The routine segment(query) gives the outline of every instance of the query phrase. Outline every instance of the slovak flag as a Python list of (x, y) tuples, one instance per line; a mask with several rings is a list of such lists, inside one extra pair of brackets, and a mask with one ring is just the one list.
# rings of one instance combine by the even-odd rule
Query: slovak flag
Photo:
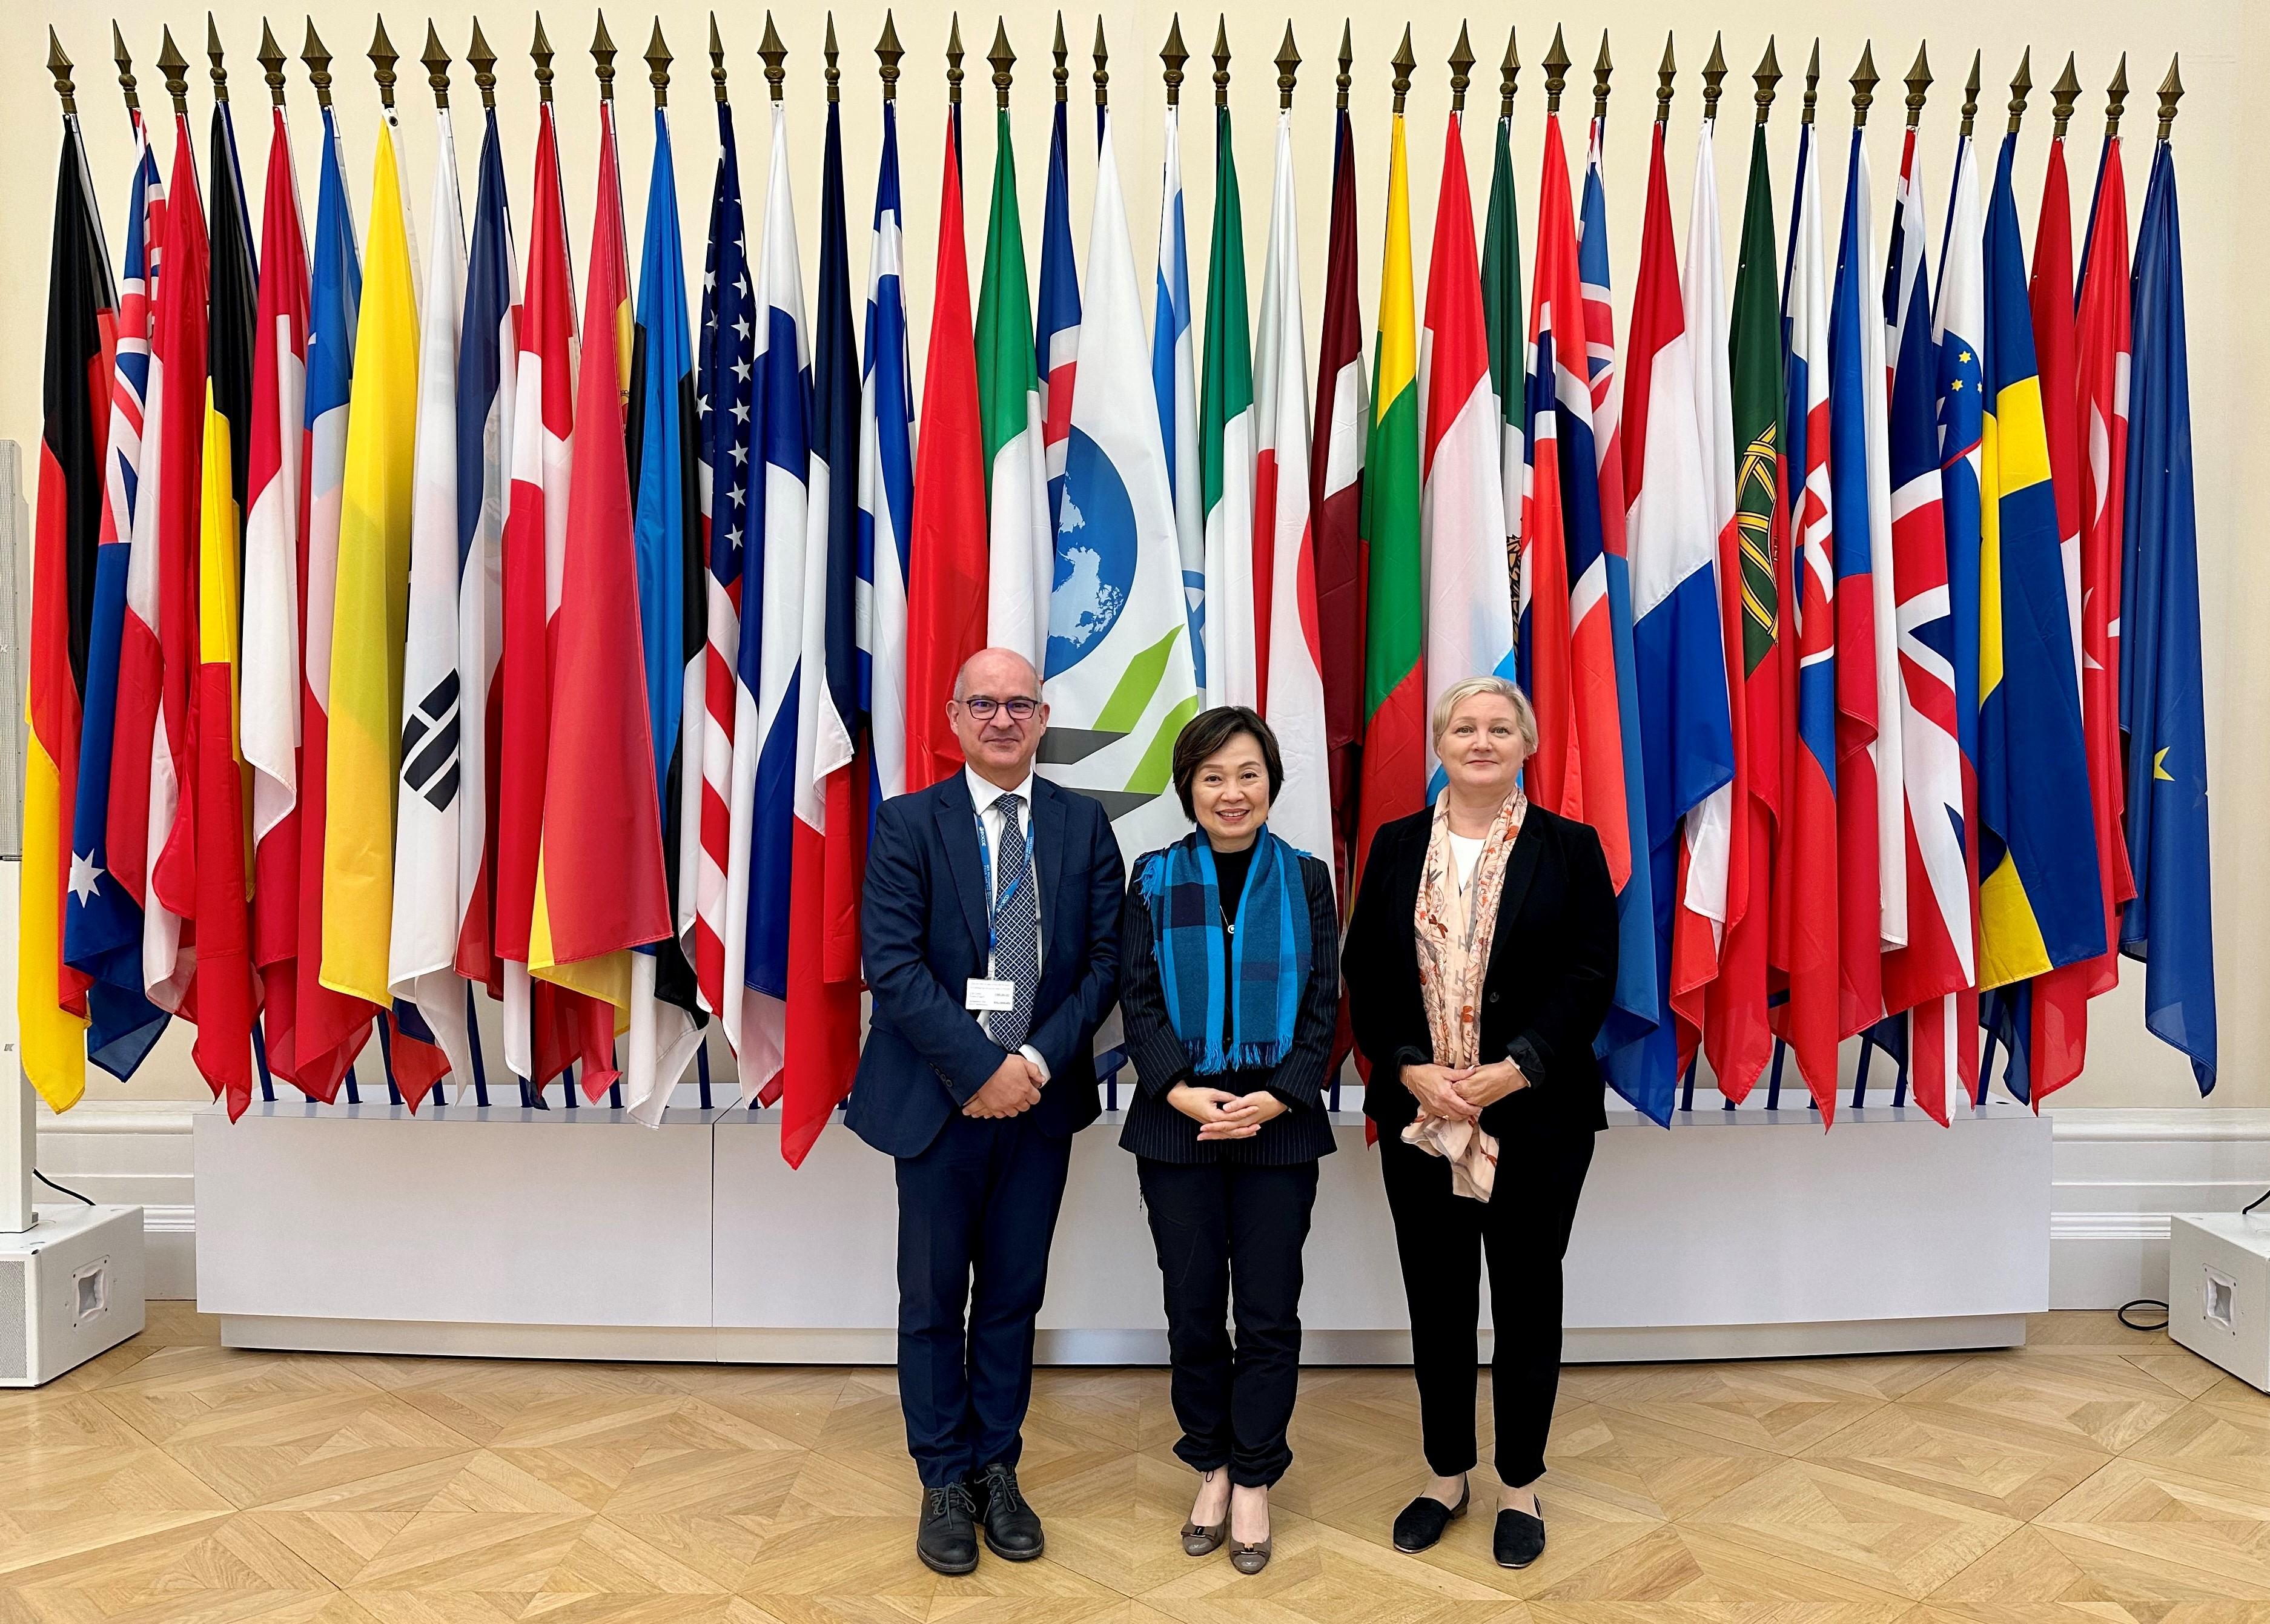
[(875, 803), (909, 790), (909, 595), (914, 458), (914, 423), (904, 288), (904, 250), (895, 99), (885, 101), (883, 145), (877, 185), (865, 315), (858, 494), (860, 708), (870, 716), (871, 796)]

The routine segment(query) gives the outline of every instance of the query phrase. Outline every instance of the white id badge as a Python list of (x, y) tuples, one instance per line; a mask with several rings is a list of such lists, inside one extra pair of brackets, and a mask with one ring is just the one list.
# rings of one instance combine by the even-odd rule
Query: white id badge
[(971, 1012), (1008, 1012), (1014, 1009), (1015, 983), (1008, 980), (970, 977), (967, 983), (965, 1007)]

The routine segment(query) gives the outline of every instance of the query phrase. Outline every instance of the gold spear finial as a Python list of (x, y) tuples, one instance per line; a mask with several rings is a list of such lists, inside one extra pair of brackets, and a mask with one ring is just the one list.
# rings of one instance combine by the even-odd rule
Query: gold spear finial
[(1754, 96), (1756, 109), (1755, 121), (1758, 125), (1768, 123), (1779, 78), (1783, 77), (1778, 66), (1774, 38), (1770, 34), (1764, 54), (1753, 75), (1755, 89)]
[(1099, 109), (1107, 108), (1109, 79), (1108, 50), (1102, 18), (1099, 13), (1092, 52), (1094, 69), (1092, 77), (1094, 87), (1095, 105)]
[(1416, 58), (1413, 56), (1410, 26), (1406, 24), (1405, 33), (1391, 63), (1395, 70), (1391, 83), (1393, 94), (1392, 111), (1398, 117), (1404, 114)]
[(997, 34), (988, 57), (993, 67), (992, 80), (997, 94), (997, 107), (1002, 109), (1008, 108), (1015, 56), (1005, 33), (1005, 19), (997, 17)]
[(1907, 112), (1906, 127), (1912, 130), (1918, 126), (1928, 89), (1932, 81), (1927, 61), (1926, 45), (1919, 43), (1917, 57), (1904, 81), (1907, 87), (1905, 104)]
[(2157, 92), (2160, 105), (2157, 139), (2162, 143), (2169, 141), (2180, 100), (2185, 91), (2179, 77), (2179, 53), (2171, 58), (2170, 68)]
[(1466, 26), (1462, 20), (1460, 35), (1448, 61), (1451, 72), (1452, 110), (1455, 115), (1463, 115), (1467, 90), (1471, 82), (1470, 70), (1474, 61)]
[(69, 119), (76, 116), (74, 86), (71, 72), (74, 64), (62, 47), (58, 34), (51, 23), (49, 29), (50, 52), (46, 64), (53, 78), (64, 115)]
[(396, 64), (399, 56), (388, 37), (382, 16), (377, 19), (373, 43), (366, 56), (372, 63), (383, 108), (390, 113), (395, 109)]
[(165, 84), (177, 116), (186, 116), (187, 70), (188, 63), (181, 55), (171, 35), (169, 26), (163, 33), (158, 63), (163, 76)]
[(308, 24), (300, 59), (309, 70), (309, 78), (320, 107), (326, 109), (330, 108), (332, 77), (329, 70), (331, 58), (320, 38), (310, 16)]
[(595, 63), (595, 72), (603, 102), (612, 103), (613, 99), (615, 70), (613, 65), (617, 49), (607, 30), (603, 11), (597, 11), (595, 35), (590, 52)]
[(2109, 137), (2118, 137), (2128, 88), (2125, 74), (2125, 52), (2120, 57), (2114, 75), (2107, 88), (2107, 120), (2105, 134)]
[(1545, 69), (1548, 115), (1557, 114), (1570, 62), (1566, 50), (1562, 29), (1557, 24), (1555, 34), (1542, 63)]
[(209, 71), (214, 88), (214, 98), (217, 103), (227, 101), (227, 75), (224, 62), (224, 53), (213, 14), (208, 11), (208, 41), (206, 50), (210, 64)]
[(286, 105), (284, 64), (287, 60), (275, 39), (268, 21), (263, 18), (261, 46), (256, 56), (263, 67), (264, 78), (270, 88), (272, 106), (280, 108)]
[(1853, 93), (1853, 106), (1856, 129), (1865, 128), (1868, 114), (1873, 103), (1874, 87), (1881, 81), (1873, 63), (1873, 47), (1871, 42), (1864, 42), (1863, 55), (1851, 78)]
[(496, 82), (494, 69), (496, 56), (486, 39), (478, 20), (475, 18), (471, 40), (466, 59), (474, 70), (474, 81), (485, 109), (493, 111), (494, 108), (494, 89)]
[(1052, 76), (1055, 87), (1055, 100), (1060, 104), (1068, 102), (1068, 85), (1070, 75), (1068, 66), (1068, 49), (1062, 11), (1057, 12), (1055, 31), (1051, 50), (1053, 61)]
[(1609, 95), (1609, 82), (1613, 69), (1609, 48), (1608, 31), (1604, 27), (1599, 49), (1593, 70), (1594, 85), (1594, 119), (1605, 120)]
[(715, 100), (721, 105), (728, 101), (728, 79), (724, 62), (724, 50), (716, 13), (713, 10), (709, 14), (708, 53), (711, 62), (710, 74)]
[(1352, 23), (1345, 18), (1343, 37), (1338, 60), (1339, 72), (1336, 78), (1336, 105), (1339, 111), (1345, 112), (1348, 107), (1354, 56), (1352, 44)]
[(1278, 82), (1280, 100), (1280, 110), (1290, 110), (1301, 59), (1296, 48), (1292, 25), (1288, 19), (1284, 37), (1275, 63), (1280, 70)]
[(2010, 85), (2012, 93), (2008, 107), (2007, 134), (2015, 135), (2019, 133), (2031, 88), (2029, 70), (2030, 50), (2029, 46), (2022, 53), (2021, 63)]
[[(946, 50), (948, 93), (950, 107), (958, 108), (961, 105), (963, 82), (965, 75), (962, 64), (965, 55), (959, 33), (958, 14), (953, 12)], [(956, 114), (956, 130), (959, 126)]]
[(1184, 78), (1183, 65), (1190, 56), (1179, 29), (1179, 16), (1176, 12), (1171, 19), (1169, 33), (1160, 54), (1163, 65), (1163, 79), (1168, 106), (1171, 108), (1178, 107), (1179, 91)]
[(117, 68), (117, 77), (130, 115), (140, 111), (136, 77), (132, 70), (132, 61), (118, 23), (114, 19), (114, 60)]
[(2075, 55), (2070, 52), (2064, 70), (2052, 89), (2053, 105), (2053, 139), (2065, 139), (2074, 108), (2083, 87), (2077, 77)]
[(1965, 87), (1965, 99), (1962, 106), (1960, 134), (1962, 138), (1969, 138), (1972, 135), (1981, 85), (1981, 64), (1983, 53), (1975, 50), (1973, 63)]
[(658, 16), (655, 20), (644, 59), (649, 66), (649, 81), (654, 92), (657, 108), (666, 107), (671, 63), (674, 59), (663, 35)]
[(1818, 82), (1821, 76), (1820, 63), (1820, 40), (1815, 37), (1806, 77), (1802, 103), (1801, 123), (1813, 126), (1816, 119)]
[(1510, 28), (1508, 47), (1501, 65), (1501, 119), (1511, 119), (1520, 64), (1517, 54), (1516, 31)]
[(1212, 55), (1214, 69), (1212, 78), (1214, 88), (1214, 104), (1218, 109), (1227, 108), (1232, 56), (1226, 33), (1226, 15), (1218, 15), (1218, 32)]
[(759, 54), (765, 64), (764, 72), (772, 102), (779, 105), (784, 99), (784, 64), (787, 50), (777, 33), (770, 10), (767, 12), (765, 31), (760, 44)]
[(428, 82), (434, 96), (437, 109), (447, 109), (449, 84), (449, 70), (453, 61), (443, 47), (433, 21), (429, 19), (428, 33), (420, 63), (427, 69)]
[(547, 105), (552, 103), (554, 73), (552, 64), (554, 54), (544, 27), (539, 11), (536, 14), (534, 33), (530, 51), (540, 101)]
[(840, 70), (838, 65), (839, 53), (831, 10), (827, 14), (823, 47), (826, 99), (830, 104), (840, 103)]
[(1723, 36), (1715, 33), (1712, 51), (1702, 70), (1704, 120), (1715, 127), (1718, 104), (1723, 95), (1723, 85), (1729, 70), (1723, 54)]
[(901, 70), (900, 65), (904, 51), (896, 34), (892, 12), (887, 9), (882, 34), (875, 49), (879, 61), (879, 75), (882, 82), (884, 100), (886, 103), (895, 101), (896, 87)]
[(1673, 99), (1673, 85), (1676, 71), (1673, 33), (1667, 31), (1665, 52), (1658, 70), (1657, 108), (1657, 122), (1667, 124), (1671, 105)]

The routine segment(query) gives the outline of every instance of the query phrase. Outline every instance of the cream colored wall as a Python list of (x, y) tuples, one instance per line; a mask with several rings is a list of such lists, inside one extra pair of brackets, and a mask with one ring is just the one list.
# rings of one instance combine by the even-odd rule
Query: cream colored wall
[[(1780, 222), (1784, 227), (1804, 60), (1820, 26), (1831, 219), (1851, 114), (1847, 75), (1870, 35), (1882, 78), (1870, 129), (1880, 243), (1887, 229), (1899, 156), (1900, 79), (1923, 35), (1939, 77), (1924, 118), (1925, 181), (1935, 256), (1964, 75), (1974, 47), (1985, 52), (1979, 132), (1995, 137), (2020, 48), (2031, 44), (2036, 90), (2021, 149), (2017, 189), (2029, 241), (2047, 142), (2048, 87), (2070, 49), (2088, 85), (2071, 152), (2077, 240), (2085, 226), (2105, 85), (2118, 52), (2128, 51), (2131, 214), (2142, 207), (2155, 85), (2177, 48), (2188, 92), (2177, 130), (2185, 199), (2215, 849), (2223, 1079), (2214, 1105), (2270, 1105), (2270, 1084), (2254, 1062), (2270, 1032), (2270, 864), (2253, 814), (2270, 786), (2270, 636), (2263, 634), (2270, 570), (2246, 497), (2263, 471), (2262, 379), (2270, 375), (2270, 321), (2244, 269), (2270, 264), (2258, 164), (2270, 136), (2243, 70), (2270, 69), (2270, 28), (2237, 0), (2142, 9), (2106, 0), (1988, 8), (1947, 0), (1795, 8), (1737, 0), (1705, 11), (1651, 0), (1611, 0), (1571, 15), (1568, 141), (1580, 165), (1592, 62), (1605, 25), (1617, 60), (1608, 145), (1613, 263), (1622, 331), (1637, 249), (1656, 62), (1673, 26), (1680, 68), (1670, 145), (1671, 189), (1682, 233), (1709, 31), (1722, 28), (1730, 63), (1718, 167), (1729, 256), (1739, 232), (1754, 63), (1776, 28), (1784, 77), (1770, 129)], [(0, 234), (0, 437), (35, 443), (56, 106), (41, 64), (51, 19), (75, 59), (90, 158), (115, 256), (130, 150), (108, 56), (115, 13), (135, 55), (145, 108), (166, 108), (155, 59), (163, 23), (193, 62), (189, 108), (201, 151), (210, 111), (201, 5), (117, 0), (110, 10), (18, 2), (0, 15), (0, 141), (9, 230)], [(1391, 56), (1407, 13), (1419, 65), (1408, 105), (1413, 243), (1421, 298), (1460, 8), (1427, 0), (1406, 14), (1356, 17), (1354, 94), (1366, 327), (1376, 309)], [(945, 106), (945, 7), (899, 7), (901, 137), (911, 330), (917, 387), (926, 338)], [(1139, 256), (1156, 232), (1163, 100), (1158, 56), (1170, 8), (1118, 0), (1105, 7), (1121, 172)], [(1322, 300), (1340, 10), (1302, 0), (1289, 8), (1303, 63), (1294, 115), (1311, 360)], [(2089, 1071), (2061, 1100), (2073, 1105), (2177, 1106), (2196, 1098), (2186, 1066), (2142, 1031), (2140, 970), (2130, 966), (2119, 991), (2099, 1002)], [(671, 103), (681, 226), (698, 267), (717, 143), (701, 4), (664, 0), (661, 23), (678, 59)], [(1287, 10), (1242, 9), (1232, 89), (1250, 275), (1257, 283), (1267, 226), (1276, 56)], [(863, 285), (881, 114), (873, 55), (882, 8), (864, 0), (836, 10), (844, 77), (843, 137), (856, 300)], [(571, 240), (579, 274), (587, 256), (597, 145), (588, 7), (550, 7)], [(788, 56), (787, 120), (807, 287), (817, 272), (824, 11), (799, 5), (777, 13)], [(1013, 113), (1028, 264), (1036, 283), (1046, 169), (1053, 8), (1017, 0), (1005, 10), (1018, 61)], [(366, 216), (378, 101), (366, 60), (371, 10), (323, 4), (315, 15), (330, 50), (357, 214)], [(525, 232), (535, 109), (527, 4), (480, 10), (500, 61), (498, 98), (516, 221)], [(1183, 141), (1193, 291), (1202, 311), (1212, 203), (1211, 20), (1193, 12)], [(617, 42), (626, 212), (635, 263), (653, 138), (642, 53), (653, 12), (618, 5), (607, 19)], [(758, 43), (762, 11), (722, 7), (753, 253), (770, 145)], [(263, 8), (246, 0), (215, 0), (256, 219), (268, 142), (267, 97), (256, 59)], [(968, 250), (973, 283), (981, 264), (993, 146), (987, 63), (994, 11), (967, 10)], [(426, 10), (390, 11), (415, 217), (426, 236), (435, 132), (419, 55)], [(1515, 152), (1524, 230), (1534, 226), (1550, 16), (1522, 12)], [(1473, 7), (1476, 73), (1464, 145), (1479, 210), (1486, 186), (1507, 9)], [(1091, 10), (1066, 14), (1072, 48), (1073, 237), (1084, 245), (1092, 181)], [(95, 1095), (203, 1096), (178, 1030), (129, 1088), (95, 1079)], [(288, 90), (304, 206), (314, 210), (316, 106), (296, 59)], [(469, 70), (460, 60), (455, 76), (458, 162), (470, 209), (481, 126)], [(469, 7), (447, 0), (432, 11), (453, 56), (470, 39)], [(296, 6), (274, 24), (295, 54), (305, 24)]]

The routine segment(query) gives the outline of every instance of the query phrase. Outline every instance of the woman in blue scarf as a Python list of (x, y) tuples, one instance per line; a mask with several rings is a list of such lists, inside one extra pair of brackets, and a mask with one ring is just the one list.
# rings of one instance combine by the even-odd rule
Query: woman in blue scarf
[(1279, 745), (1266, 722), (1243, 706), (1205, 710), (1183, 728), (1172, 755), (1173, 782), (1195, 832), (1135, 864), (1123, 930), (1122, 1022), (1139, 1086), (1121, 1139), (1138, 1157), (1140, 1184), (1164, 1280), (1179, 1457), (1203, 1476), (1182, 1540), (1187, 1554), (1205, 1557), (1228, 1541), (1234, 1566), (1257, 1574), (1269, 1560), (1268, 1491), (1293, 1458), (1286, 1440), (1298, 1375), (1302, 1257), (1317, 1185), (1317, 1160), (1335, 1147), (1324, 1102), (1338, 1003), (1339, 920), (1330, 867), (1271, 833), (1265, 823), (1284, 777)]

